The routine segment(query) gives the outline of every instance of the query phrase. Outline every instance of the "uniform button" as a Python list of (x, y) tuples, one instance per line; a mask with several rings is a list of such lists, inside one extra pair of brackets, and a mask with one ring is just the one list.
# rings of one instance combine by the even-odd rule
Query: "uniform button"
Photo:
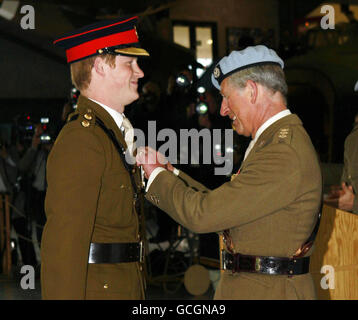
[(81, 123), (82, 126), (85, 127), (89, 127), (90, 126), (90, 122), (86, 120), (83, 120)]
[(140, 239), (140, 234), (138, 234), (137, 237), (137, 239)]
[(110, 286), (106, 283), (105, 285), (104, 283), (104, 289), (108, 289), (109, 287)]
[(143, 269), (143, 267), (141, 266), (139, 268), (141, 272)]

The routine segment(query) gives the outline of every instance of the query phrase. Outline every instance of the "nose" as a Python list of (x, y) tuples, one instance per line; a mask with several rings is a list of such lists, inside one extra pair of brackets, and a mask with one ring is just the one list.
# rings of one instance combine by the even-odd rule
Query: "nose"
[(228, 115), (229, 114), (229, 110), (230, 110), (228, 106), (227, 100), (228, 99), (224, 98), (222, 100), (220, 111), (220, 115), (223, 116), (223, 117)]
[(133, 70), (137, 77), (140, 78), (144, 77), (144, 73), (139, 66), (137, 62), (137, 60), (133, 65)]

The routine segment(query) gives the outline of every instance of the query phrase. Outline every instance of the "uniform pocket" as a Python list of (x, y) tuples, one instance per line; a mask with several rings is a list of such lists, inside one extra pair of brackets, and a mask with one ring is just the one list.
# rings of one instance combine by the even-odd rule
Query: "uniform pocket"
[(137, 273), (136, 267), (134, 263), (124, 263), (122, 264), (89, 264), (88, 269), (86, 293), (86, 299), (140, 299), (141, 295), (140, 280)]

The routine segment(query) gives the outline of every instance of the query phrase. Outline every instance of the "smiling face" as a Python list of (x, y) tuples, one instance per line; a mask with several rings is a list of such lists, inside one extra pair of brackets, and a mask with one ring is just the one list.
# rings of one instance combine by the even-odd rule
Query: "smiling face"
[(115, 67), (113, 68), (109, 65), (105, 68), (106, 80), (107, 88), (112, 96), (112, 100), (115, 100), (114, 103), (123, 106), (123, 107), (131, 103), (139, 98), (138, 89), (138, 80), (144, 76), (143, 72), (138, 65), (136, 57), (121, 56), (117, 55), (115, 62)]
[(221, 94), (223, 98), (220, 111), (221, 116), (228, 116), (232, 120), (232, 124), (233, 128), (238, 134), (246, 136), (251, 136), (253, 132), (253, 113), (254, 109), (250, 104), (248, 96), (248, 88), (239, 89), (231, 85), (228, 78), (225, 78), (221, 84)]

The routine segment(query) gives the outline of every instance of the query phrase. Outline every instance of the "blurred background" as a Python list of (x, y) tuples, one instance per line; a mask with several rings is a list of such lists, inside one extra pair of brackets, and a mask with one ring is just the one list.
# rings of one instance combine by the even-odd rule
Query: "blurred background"
[[(354, 86), (358, 79), (358, 0), (325, 1), (309, 0), (163, 0), (124, 1), (120, 0), (84, 1), (63, 0), (11, 1), (0, 0), (0, 135), (2, 183), (0, 193), (8, 195), (11, 220), (11, 245), (13, 274), (18, 274), (18, 268), (24, 264), (35, 265), (37, 274), (41, 263), (39, 254), (42, 230), (45, 219), (43, 204), (46, 191), (45, 169), (47, 156), (68, 115), (75, 110), (79, 92), (72, 87), (64, 52), (52, 45), (54, 39), (71, 30), (104, 19), (110, 19), (128, 14), (139, 16), (138, 32), (142, 44), (151, 54), (150, 59), (138, 61), (146, 76), (140, 81), (140, 99), (125, 109), (134, 127), (147, 131), (149, 120), (156, 121), (156, 131), (169, 127), (179, 133), (179, 129), (229, 129), (231, 124), (219, 115), (221, 99), (210, 80), (213, 67), (222, 56), (250, 45), (264, 44), (276, 50), (285, 62), (285, 72), (289, 88), (288, 108), (302, 119), (320, 158), (324, 177), (325, 192), (329, 192), (330, 185), (339, 184), (342, 171), (344, 140), (352, 129), (354, 118), (358, 111), (358, 101)], [(180, 227), (162, 212), (145, 202), (148, 245), (148, 282), (158, 289), (153, 297), (182, 297), (184, 287), (192, 296), (211, 295), (219, 277), (218, 264), (218, 238), (216, 234), (196, 235)], [(214, 165), (191, 163), (177, 166), (210, 188), (215, 188), (230, 179), (230, 172), (225, 176), (214, 176)], [(218, 154), (233, 153), (232, 164), (234, 173), (239, 167), (249, 140), (234, 134), (234, 144), (225, 150), (224, 141), (216, 147)], [(322, 27), (321, 22), (329, 12), (320, 12), (325, 4), (334, 9), (333, 29)], [(200, 274), (204, 281), (191, 287), (191, 280)], [(204, 266), (206, 271), (190, 268), (197, 265)], [(0, 207), (5, 213), (5, 196)], [(6, 246), (2, 240), (1, 247), (3, 256)]]

